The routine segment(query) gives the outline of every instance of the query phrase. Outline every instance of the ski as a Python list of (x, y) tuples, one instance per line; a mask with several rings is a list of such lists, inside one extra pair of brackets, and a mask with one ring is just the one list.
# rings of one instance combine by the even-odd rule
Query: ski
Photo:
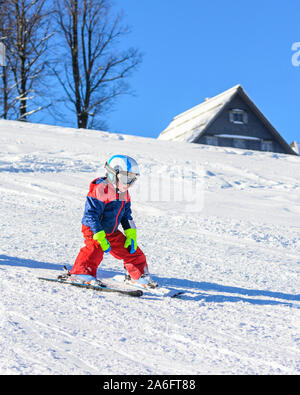
[(110, 293), (118, 293), (124, 295), (135, 297), (139, 297), (143, 295), (143, 291), (139, 289), (134, 290), (130, 290), (120, 289), (112, 287), (102, 287), (98, 285), (94, 285), (76, 282), (66, 281), (62, 279), (52, 278), (42, 277), (38, 277), (39, 280), (41, 280), (60, 283), (62, 284), (66, 284), (79, 287), (80, 288), (90, 289), (92, 290)]
[[(179, 297), (185, 293), (185, 291), (167, 287), (162, 287), (158, 286), (157, 288), (145, 288), (138, 284), (132, 284), (125, 282), (124, 281), (124, 276), (122, 275), (114, 275), (116, 276), (112, 277), (109, 285), (112, 283), (121, 284), (129, 290), (132, 289), (141, 290), (146, 294), (147, 294), (164, 297), (168, 297), (175, 298)], [(108, 280), (107, 278), (106, 281)]]

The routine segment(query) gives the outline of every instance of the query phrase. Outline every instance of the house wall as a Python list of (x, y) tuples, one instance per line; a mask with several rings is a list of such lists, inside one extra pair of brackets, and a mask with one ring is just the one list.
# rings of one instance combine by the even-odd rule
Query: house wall
[[(224, 134), (240, 136), (247, 136), (273, 142), (273, 147), (272, 152), (285, 153), (285, 151), (277, 141), (273, 137), (263, 123), (239, 95), (236, 95), (226, 106), (215, 121), (208, 127), (204, 135), (200, 136), (200, 138), (193, 142), (201, 144), (207, 144), (206, 137), (208, 135), (215, 136), (213, 135)], [(240, 109), (246, 111), (248, 115), (248, 122), (245, 124), (236, 124), (231, 122), (229, 116), (230, 109)], [(252, 140), (244, 140), (245, 149), (256, 150), (262, 150), (260, 141)], [(218, 146), (231, 147), (235, 147), (234, 139), (226, 138), (222, 138), (218, 137)]]

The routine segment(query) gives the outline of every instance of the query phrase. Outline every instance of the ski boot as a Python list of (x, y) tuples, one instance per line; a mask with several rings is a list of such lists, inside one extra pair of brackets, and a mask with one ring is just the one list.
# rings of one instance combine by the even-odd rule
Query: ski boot
[(158, 287), (158, 283), (151, 279), (150, 275), (147, 273), (141, 275), (139, 279), (135, 280), (131, 278), (131, 276), (127, 273), (126, 273), (124, 281), (124, 283), (130, 285), (143, 289), (154, 289)]
[(106, 286), (101, 280), (97, 279), (93, 276), (84, 274), (71, 274), (65, 265), (63, 268), (64, 272), (63, 274), (58, 276), (58, 280), (70, 282), (75, 282), (90, 285), (95, 285), (106, 288)]

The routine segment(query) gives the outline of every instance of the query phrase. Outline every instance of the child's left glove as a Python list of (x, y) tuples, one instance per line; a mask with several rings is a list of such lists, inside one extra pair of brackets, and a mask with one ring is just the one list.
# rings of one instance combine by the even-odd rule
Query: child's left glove
[(126, 236), (126, 242), (125, 240), (124, 248), (127, 248), (130, 253), (132, 254), (136, 252), (137, 248), (137, 232), (135, 228), (131, 228), (124, 230), (124, 232)]

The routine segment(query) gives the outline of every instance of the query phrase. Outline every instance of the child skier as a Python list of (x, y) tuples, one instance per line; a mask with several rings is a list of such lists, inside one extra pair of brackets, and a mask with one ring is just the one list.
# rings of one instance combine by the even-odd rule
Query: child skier
[[(125, 282), (142, 288), (154, 288), (158, 285), (151, 279), (149, 273), (145, 255), (137, 245), (137, 231), (132, 217), (130, 196), (128, 190), (132, 184), (136, 181), (139, 175), (139, 168), (137, 163), (133, 158), (123, 155), (113, 155), (105, 165), (106, 176), (98, 178), (91, 182), (89, 191), (86, 200), (84, 214), (82, 220), (82, 230), (85, 240), (85, 245), (80, 251), (70, 272), (71, 280), (79, 281), (84, 283), (104, 285), (101, 281), (96, 279), (97, 269), (103, 258), (104, 253), (109, 253), (114, 257), (123, 261), (127, 273), (125, 277)], [(122, 225), (125, 235), (118, 229), (119, 224)]]

